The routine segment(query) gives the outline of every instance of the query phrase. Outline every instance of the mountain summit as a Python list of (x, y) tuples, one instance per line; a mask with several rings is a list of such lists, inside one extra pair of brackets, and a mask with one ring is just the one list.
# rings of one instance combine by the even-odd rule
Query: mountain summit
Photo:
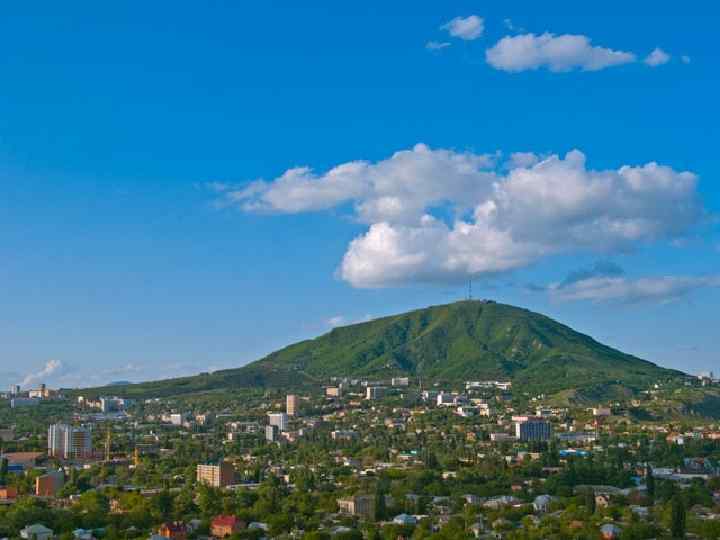
[(548, 392), (619, 384), (638, 390), (655, 381), (680, 376), (680, 372), (662, 368), (652, 363), (613, 349), (546, 316), (524, 309), (491, 301), (469, 300), (420, 309), (401, 314), (336, 328), (321, 336), (291, 345), (243, 367), (190, 377), (130, 386), (129, 392), (167, 395), (224, 388), (257, 386), (290, 387), (305, 383), (321, 383), (334, 376), (378, 379), (398, 375), (421, 377), (427, 381), (512, 380), (515, 386), (536, 392)]
[(677, 371), (669, 370), (606, 346), (548, 317), (520, 308), (491, 301), (470, 300), (415, 310), (410, 312), (337, 328), (322, 336), (289, 346), (249, 365), (249, 369), (274, 372), (287, 370), (320, 379), (330, 376), (343, 376), (381, 378), (390, 375), (408, 375), (437, 380), (458, 381), (485, 379), (510, 379), (516, 383), (550, 391), (602, 383), (620, 382), (632, 386), (643, 385), (653, 380), (680, 375)]

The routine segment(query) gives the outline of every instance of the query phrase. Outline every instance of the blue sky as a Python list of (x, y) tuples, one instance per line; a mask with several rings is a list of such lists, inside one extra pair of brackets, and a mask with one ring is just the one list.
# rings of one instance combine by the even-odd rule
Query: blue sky
[(720, 298), (720, 185), (717, 180), (718, 94), (717, 6), (690, 1), (674, 6), (609, 1), (597, 12), (578, 2), (418, 2), (269, 2), (37, 3), (6, 6), (0, 24), (0, 183), (0, 383), (79, 385), (166, 377), (240, 365), (288, 343), (325, 332), (329, 326), (460, 299), (472, 275), (475, 294), (543, 312), (609, 344), (661, 364), (695, 372), (718, 369), (717, 305)]

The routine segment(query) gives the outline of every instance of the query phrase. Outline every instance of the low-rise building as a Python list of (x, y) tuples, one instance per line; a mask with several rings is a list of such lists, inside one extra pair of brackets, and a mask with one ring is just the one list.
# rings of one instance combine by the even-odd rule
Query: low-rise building
[(246, 527), (245, 523), (235, 516), (229, 515), (219, 515), (212, 519), (210, 526), (210, 531), (213, 537), (218, 538), (223, 538), (239, 532)]

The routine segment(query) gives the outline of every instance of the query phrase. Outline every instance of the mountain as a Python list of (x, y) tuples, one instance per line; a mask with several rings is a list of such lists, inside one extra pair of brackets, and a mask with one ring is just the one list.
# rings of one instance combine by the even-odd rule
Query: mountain
[(468, 380), (512, 379), (514, 386), (537, 392), (553, 392), (572, 389), (596, 389), (619, 384), (632, 390), (640, 389), (657, 380), (682, 376), (681, 372), (662, 368), (652, 363), (613, 349), (546, 316), (513, 306), (487, 301), (460, 301), (337, 328), (319, 337), (291, 345), (243, 367), (190, 377), (132, 385), (123, 389), (113, 388), (114, 393), (124, 390), (128, 395), (168, 395), (235, 387), (289, 387), (326, 381), (331, 376), (365, 377), (375, 379), (398, 375), (421, 377), (425, 380), (456, 382)]

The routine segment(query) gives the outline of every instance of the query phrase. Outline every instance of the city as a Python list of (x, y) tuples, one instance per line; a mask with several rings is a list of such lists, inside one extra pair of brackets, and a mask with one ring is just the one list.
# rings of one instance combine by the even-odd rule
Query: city
[(87, 1), (3, 2), (0, 27), (0, 540), (720, 540), (720, 105), (720, 1), (465, 0)]
[[(151, 539), (232, 538), (651, 538), (681, 523), (689, 538), (716, 538), (720, 533), (720, 423), (638, 420), (678, 390), (672, 383), (659, 383), (628, 402), (611, 401), (588, 407), (558, 406), (541, 396), (515, 395), (511, 381), (468, 381), (458, 387), (421, 386), (416, 378), (394, 377), (387, 380), (332, 378), (319, 387), (292, 394), (267, 389), (171, 398), (131, 399), (63, 393), (47, 389), (7, 392), (6, 402), (22, 409), (13, 426), (7, 422), (13, 409), (3, 410), (0, 534), (25, 538), (147, 538)], [(684, 387), (717, 387), (720, 382), (710, 376), (682, 381)], [(37, 400), (33, 408), (28, 406), (24, 399)], [(47, 425), (52, 417), (64, 420)]]

